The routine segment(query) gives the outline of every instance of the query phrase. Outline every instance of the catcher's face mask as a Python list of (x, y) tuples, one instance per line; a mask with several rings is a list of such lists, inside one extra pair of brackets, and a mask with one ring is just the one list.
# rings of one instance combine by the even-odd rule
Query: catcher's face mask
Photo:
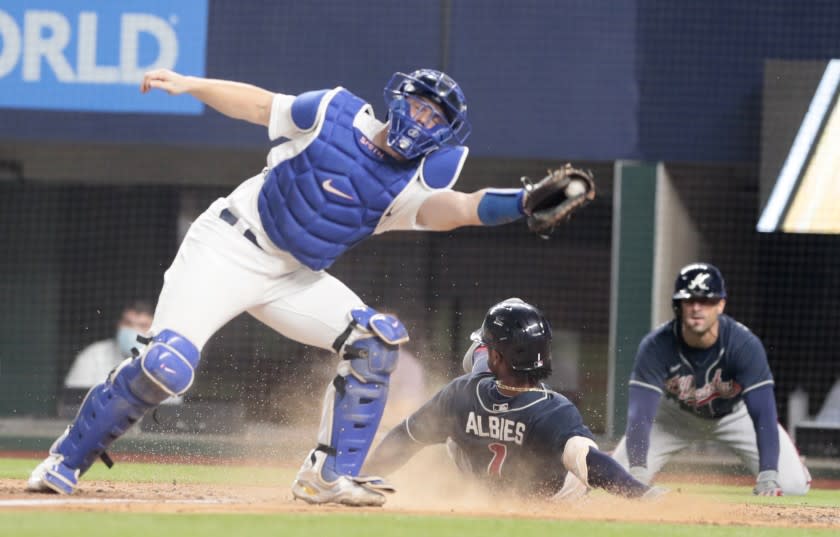
[(450, 142), (463, 143), (471, 131), (466, 116), (466, 100), (460, 88), (455, 81), (440, 71), (428, 69), (421, 69), (410, 74), (396, 73), (385, 87), (384, 94), (389, 111), (389, 129), (387, 140), (388, 145), (406, 159), (417, 158)]

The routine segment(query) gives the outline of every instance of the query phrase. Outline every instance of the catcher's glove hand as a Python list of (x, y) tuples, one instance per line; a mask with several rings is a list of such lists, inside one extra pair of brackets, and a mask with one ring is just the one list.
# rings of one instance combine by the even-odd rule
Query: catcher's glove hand
[(527, 176), (521, 178), (525, 191), (523, 202), (523, 207), (526, 214), (529, 228), (543, 238), (547, 238), (553, 230), (555, 225), (567, 218), (575, 211), (593, 200), (595, 196), (595, 188), (594, 177), (590, 171), (578, 169), (567, 163), (561, 168), (548, 171), (547, 175), (534, 184)]
[(753, 495), (766, 496), (782, 496), (783, 492), (778, 482), (778, 472), (774, 470), (766, 470), (758, 473), (756, 484), (753, 490)]

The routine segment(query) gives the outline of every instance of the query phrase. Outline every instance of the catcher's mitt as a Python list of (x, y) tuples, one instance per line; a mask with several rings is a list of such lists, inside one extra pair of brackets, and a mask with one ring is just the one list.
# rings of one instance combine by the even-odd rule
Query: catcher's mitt
[(525, 177), (521, 178), (525, 191), (523, 205), (530, 230), (545, 238), (551, 234), (556, 224), (566, 219), (575, 211), (593, 200), (595, 196), (595, 188), (594, 177), (590, 171), (578, 169), (567, 163), (561, 168), (548, 171), (547, 175), (536, 183)]

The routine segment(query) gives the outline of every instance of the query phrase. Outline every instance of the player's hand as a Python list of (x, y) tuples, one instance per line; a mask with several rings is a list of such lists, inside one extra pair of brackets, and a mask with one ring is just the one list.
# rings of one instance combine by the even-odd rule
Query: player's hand
[(140, 89), (141, 93), (146, 93), (155, 88), (165, 91), (171, 95), (179, 95), (188, 91), (188, 77), (179, 74), (173, 71), (166, 69), (157, 69), (145, 73)]
[(774, 470), (768, 470), (759, 472), (753, 492), (754, 495), (763, 496), (783, 496), (783, 492), (778, 481), (778, 472)]
[(578, 501), (588, 495), (589, 487), (585, 484), (571, 472), (567, 472), (562, 489), (552, 497), (552, 500), (564, 502)]

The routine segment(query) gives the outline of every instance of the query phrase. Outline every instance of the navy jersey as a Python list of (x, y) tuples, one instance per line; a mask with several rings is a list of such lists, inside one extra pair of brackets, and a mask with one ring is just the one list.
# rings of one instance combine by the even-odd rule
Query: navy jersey
[(498, 391), (493, 373), (480, 372), (459, 377), (448, 384), (432, 399), (406, 420), (406, 428), (415, 441), (425, 444), (443, 443), (450, 437), (459, 447), (458, 466), (476, 476), (493, 480), (500, 479), (504, 487), (512, 487), (523, 493), (550, 494), (558, 491), (562, 486), (566, 472), (561, 459), (567, 440), (574, 436), (592, 437), (590, 430), (585, 426), (577, 409), (568, 399), (544, 386), (536, 391), (528, 391), (512, 397), (505, 396)]
[(709, 349), (698, 349), (687, 346), (680, 337), (681, 323), (676, 319), (664, 324), (646, 336), (640, 344), (631, 376), (630, 384), (655, 390), (678, 402), (682, 408), (707, 418), (718, 418), (729, 414), (745, 393), (761, 386), (774, 384), (763, 345), (757, 337), (745, 326), (726, 315), (720, 315), (719, 320), (719, 336), (717, 342)]

